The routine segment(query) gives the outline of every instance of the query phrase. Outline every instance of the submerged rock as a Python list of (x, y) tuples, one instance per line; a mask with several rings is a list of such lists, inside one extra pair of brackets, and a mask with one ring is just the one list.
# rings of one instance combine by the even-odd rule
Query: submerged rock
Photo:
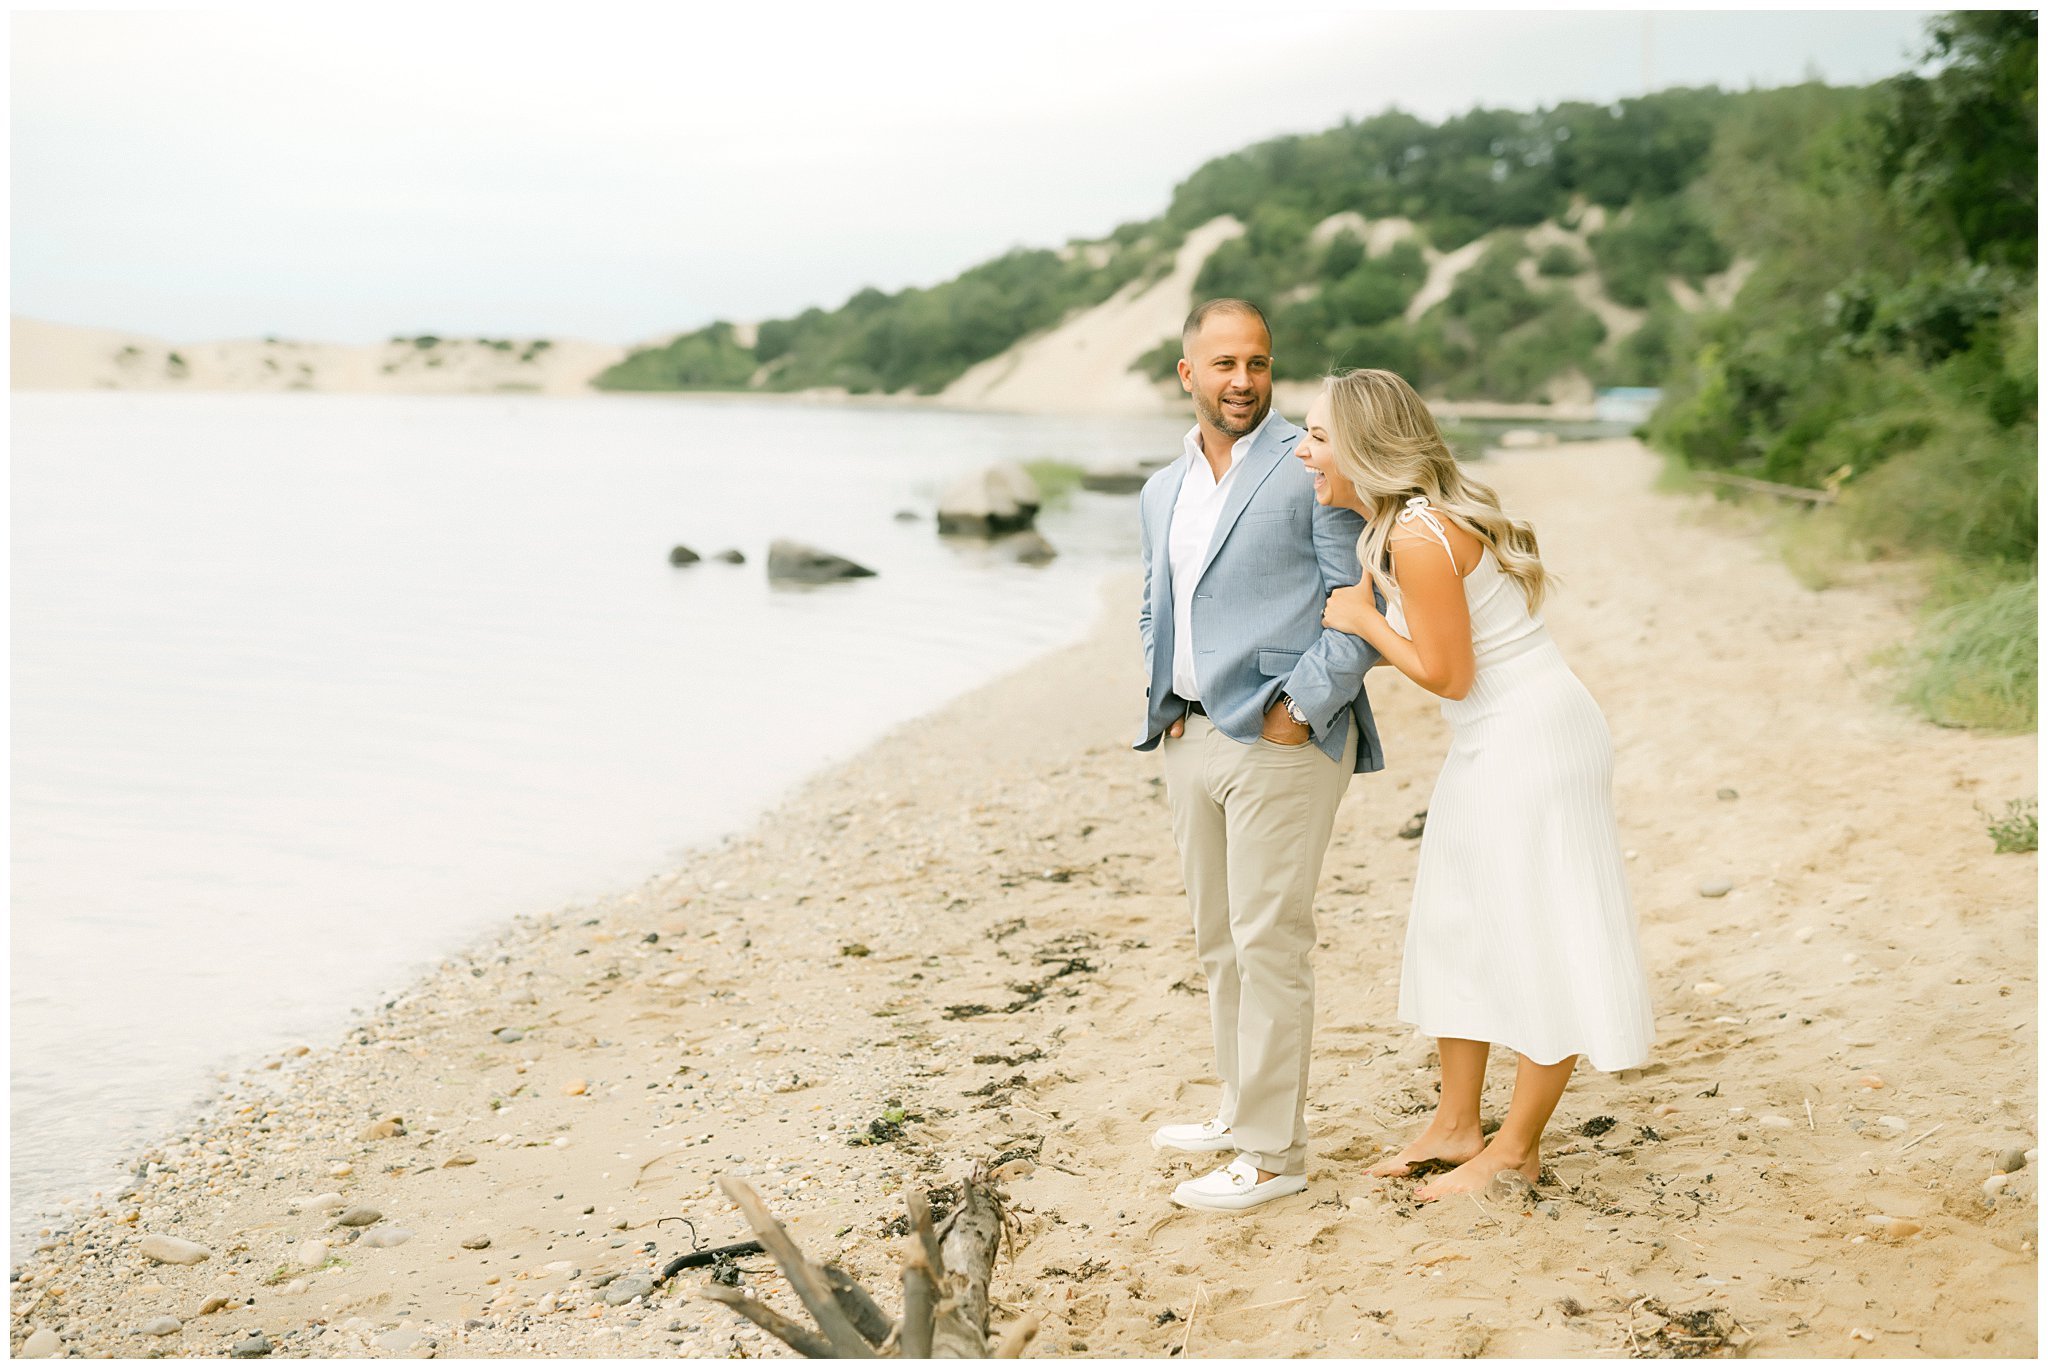
[(779, 580), (801, 583), (824, 583), (846, 579), (872, 577), (877, 572), (849, 559), (803, 544), (785, 540), (776, 540), (770, 546), (767, 571), (771, 581)]
[(668, 556), (668, 561), (671, 566), (680, 567), (697, 563), (702, 559), (699, 553), (687, 546), (679, 544), (673, 546)]

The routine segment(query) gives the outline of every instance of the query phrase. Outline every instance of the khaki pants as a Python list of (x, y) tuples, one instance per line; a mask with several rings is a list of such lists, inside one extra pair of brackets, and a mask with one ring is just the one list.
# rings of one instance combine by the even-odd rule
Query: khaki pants
[(1208, 984), (1215, 1054), (1223, 1091), (1218, 1116), (1231, 1127), (1241, 1152), (1269, 1173), (1300, 1174), (1306, 1170), (1305, 1099), (1314, 1011), (1314, 981), (1309, 958), (1316, 939), (1312, 900), (1337, 810), (1353, 769), (1358, 730), (1353, 726), (1339, 765), (1309, 742), (1293, 748), (1260, 739), (1247, 747), (1221, 734), (1205, 716), (1189, 714), (1183, 736), (1161, 742), (1168, 801), (1193, 916), (1196, 950)]

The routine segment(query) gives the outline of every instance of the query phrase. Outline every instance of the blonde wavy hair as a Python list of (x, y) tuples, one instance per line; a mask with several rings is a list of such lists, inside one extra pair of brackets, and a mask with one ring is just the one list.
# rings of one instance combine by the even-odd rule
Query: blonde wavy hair
[(1538, 611), (1552, 580), (1543, 567), (1532, 525), (1506, 515), (1494, 490), (1465, 471), (1449, 449), (1425, 403), (1401, 377), (1385, 370), (1356, 369), (1333, 374), (1323, 385), (1330, 404), (1332, 444), (1339, 469), (1354, 486), (1367, 510), (1367, 527), (1357, 546), (1361, 563), (1389, 601), (1399, 600), (1399, 589), (1392, 577), (1389, 539), (1408, 500), (1419, 495), (1439, 514), (1449, 517), (1493, 551), (1503, 571), (1520, 586), (1532, 614)]

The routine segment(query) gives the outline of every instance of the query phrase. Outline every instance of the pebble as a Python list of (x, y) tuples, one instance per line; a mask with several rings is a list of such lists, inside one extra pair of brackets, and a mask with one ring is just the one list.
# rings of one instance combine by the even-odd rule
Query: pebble
[(1702, 898), (1717, 899), (1725, 896), (1733, 890), (1732, 882), (1724, 880), (1715, 880), (1702, 883), (1699, 887), (1699, 893)]
[(209, 1315), (231, 1304), (233, 1300), (227, 1296), (217, 1295), (208, 1298), (203, 1302), (198, 1311), (198, 1315), (203, 1316)]
[(373, 1124), (358, 1135), (360, 1141), (371, 1141), (394, 1138), (408, 1134), (399, 1117), (388, 1117)]
[(1793, 1129), (1794, 1123), (1789, 1119), (1778, 1115), (1764, 1114), (1757, 1119), (1760, 1126), (1774, 1130), (1782, 1130)]
[(1682, 1110), (1677, 1104), (1667, 1103), (1657, 1107), (1654, 1111), (1654, 1116), (1666, 1117), (1678, 1114)]
[(1864, 1074), (1857, 1082), (1858, 1087), (1869, 1090), (1880, 1090), (1886, 1087), (1886, 1082), (1881, 1076), (1874, 1074)]
[(329, 1168), (329, 1177), (338, 1179), (349, 1177), (353, 1172), (353, 1165), (346, 1163), (338, 1163)]
[(1905, 1119), (1897, 1116), (1886, 1115), (1879, 1118), (1879, 1124), (1884, 1127), (1895, 1132), (1904, 1132), (1909, 1125)]
[(563, 1093), (568, 1096), (583, 1096), (587, 1091), (587, 1081), (580, 1078), (570, 1080), (563, 1085)]
[(492, 1242), (488, 1235), (479, 1234), (465, 1239), (461, 1242), (462, 1248), (470, 1250), (481, 1250), (489, 1248)]
[[(329, 1245), (325, 1240), (314, 1239), (306, 1241), (299, 1245), (294, 1253), (294, 1260), (300, 1268), (308, 1270), (317, 1270), (324, 1266), (329, 1254)], [(210, 1307), (202, 1309), (202, 1312), (214, 1309)]]
[(654, 1280), (650, 1274), (636, 1273), (623, 1276), (609, 1283), (602, 1292), (603, 1301), (609, 1306), (620, 1306), (637, 1297), (644, 1297), (653, 1292)]
[(1872, 1225), (1880, 1227), (1887, 1238), (1896, 1240), (1910, 1237), (1922, 1230), (1921, 1224), (1908, 1218), (1884, 1214), (1871, 1214), (1865, 1219)]
[(1036, 1165), (1028, 1159), (1020, 1157), (1003, 1164), (992, 1171), (991, 1177), (998, 1182), (1008, 1182), (1028, 1177), (1035, 1172)]
[(185, 1239), (155, 1234), (143, 1235), (138, 1244), (139, 1251), (144, 1257), (160, 1263), (191, 1265), (206, 1260), (212, 1254), (206, 1247)]
[(539, 1001), (537, 994), (532, 989), (523, 989), (516, 992), (510, 997), (509, 1002), (514, 1005), (524, 1006), (537, 1005)]
[(1717, 790), (1717, 799), (1724, 801), (1732, 801), (1739, 797), (1738, 791), (1731, 787), (1723, 787)]
[(26, 1358), (52, 1357), (58, 1354), (61, 1348), (58, 1334), (52, 1329), (45, 1327), (32, 1332), (22, 1345), (20, 1353)]
[(403, 1227), (389, 1226), (366, 1233), (357, 1243), (363, 1247), (380, 1249), (397, 1247), (412, 1239), (415, 1233)]
[(259, 1332), (249, 1338), (235, 1344), (230, 1351), (231, 1357), (242, 1358), (251, 1358), (267, 1356), (273, 1348), (265, 1333)]
[(140, 1329), (141, 1334), (160, 1337), (174, 1334), (182, 1329), (182, 1324), (176, 1317), (164, 1316), (152, 1320), (144, 1324)]
[(282, 1293), (287, 1296), (297, 1296), (302, 1295), (308, 1291), (310, 1287), (309, 1282), (301, 1277), (290, 1281), (283, 1286)]
[(2010, 1147), (2001, 1152), (1997, 1160), (1997, 1166), (2002, 1173), (2010, 1174), (2024, 1168), (2028, 1162), (2028, 1152), (2018, 1147)]
[(463, 1152), (452, 1156), (444, 1162), (443, 1167), (462, 1167), (477, 1164), (477, 1158), (474, 1154)]
[(503, 1043), (510, 1044), (521, 1042), (526, 1034), (520, 1029), (507, 1027), (499, 1030), (495, 1033), (496, 1039)]
[(1815, 934), (1815, 929), (1811, 926), (1801, 926), (1794, 934), (1795, 940), (1802, 944), (1811, 942)]
[(2010, 1184), (2010, 1175), (2000, 1172), (1989, 1177), (1983, 1182), (1983, 1190), (1987, 1199), (1993, 1199)]
[(1711, 998), (1719, 995), (1724, 992), (1724, 986), (1716, 981), (1704, 980), (1694, 984), (1694, 991), (1698, 996)]
[(292, 1210), (303, 1210), (315, 1212), (326, 1212), (337, 1211), (346, 1206), (346, 1202), (340, 1193), (329, 1192), (309, 1197), (296, 1198), (289, 1206)]
[(374, 1208), (366, 1206), (358, 1206), (347, 1209), (335, 1219), (336, 1226), (363, 1227), (371, 1225), (380, 1220), (382, 1216), (381, 1212)]

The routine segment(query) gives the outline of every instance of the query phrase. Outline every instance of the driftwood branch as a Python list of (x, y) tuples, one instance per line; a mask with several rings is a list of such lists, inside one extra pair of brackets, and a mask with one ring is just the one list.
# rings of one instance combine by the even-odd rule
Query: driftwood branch
[(995, 1358), (1020, 1358), (1040, 1328), (1040, 1319), (1036, 1313), (1026, 1313), (1007, 1328), (993, 1353)]
[(808, 1358), (837, 1358), (833, 1346), (818, 1334), (777, 1312), (744, 1290), (708, 1283), (700, 1290), (700, 1296), (725, 1305), (759, 1326)]
[(752, 1188), (733, 1176), (720, 1176), (720, 1186), (739, 1207), (767, 1251), (772, 1255), (838, 1358), (872, 1358), (874, 1352), (839, 1305), (824, 1274), (805, 1255), (781, 1223), (769, 1211)]
[(1752, 478), (1731, 473), (1695, 470), (1690, 473), (1700, 480), (1750, 492), (1765, 494), (1780, 498), (1798, 500), (1814, 504), (1835, 504), (1839, 498), (1834, 491), (1794, 486)]
[(906, 1255), (902, 1275), (904, 1310), (899, 1344), (901, 1357), (918, 1359), (931, 1358), (932, 1341), (937, 1290), (922, 1248), (915, 1247)]
[(1003, 1233), (1002, 1209), (994, 1188), (984, 1184), (964, 1184), (961, 1203), (947, 1219), (939, 1244), (944, 1266), (939, 1280), (948, 1304), (934, 1320), (933, 1355), (944, 1358), (986, 1357), (987, 1353), (987, 1326), (990, 1313), (988, 1286)]
[(864, 1288), (846, 1272), (831, 1264), (820, 1267), (834, 1297), (862, 1337), (877, 1348), (886, 1341), (894, 1329), (891, 1321)]
[[(936, 1230), (927, 1198), (913, 1188), (905, 1191), (908, 1230), (902, 1268), (903, 1315), (893, 1323), (867, 1290), (841, 1268), (813, 1263), (750, 1187), (729, 1175), (719, 1181), (783, 1272), (818, 1329), (813, 1331), (741, 1291), (712, 1284), (701, 1290), (702, 1296), (730, 1308), (810, 1358), (984, 1358), (989, 1356), (990, 1281), (1006, 1227), (1001, 1195), (980, 1172), (963, 1183), (961, 1202)], [(1038, 1318), (1029, 1314), (1007, 1328), (995, 1353), (1009, 1357), (1020, 1356), (1038, 1330)]]

